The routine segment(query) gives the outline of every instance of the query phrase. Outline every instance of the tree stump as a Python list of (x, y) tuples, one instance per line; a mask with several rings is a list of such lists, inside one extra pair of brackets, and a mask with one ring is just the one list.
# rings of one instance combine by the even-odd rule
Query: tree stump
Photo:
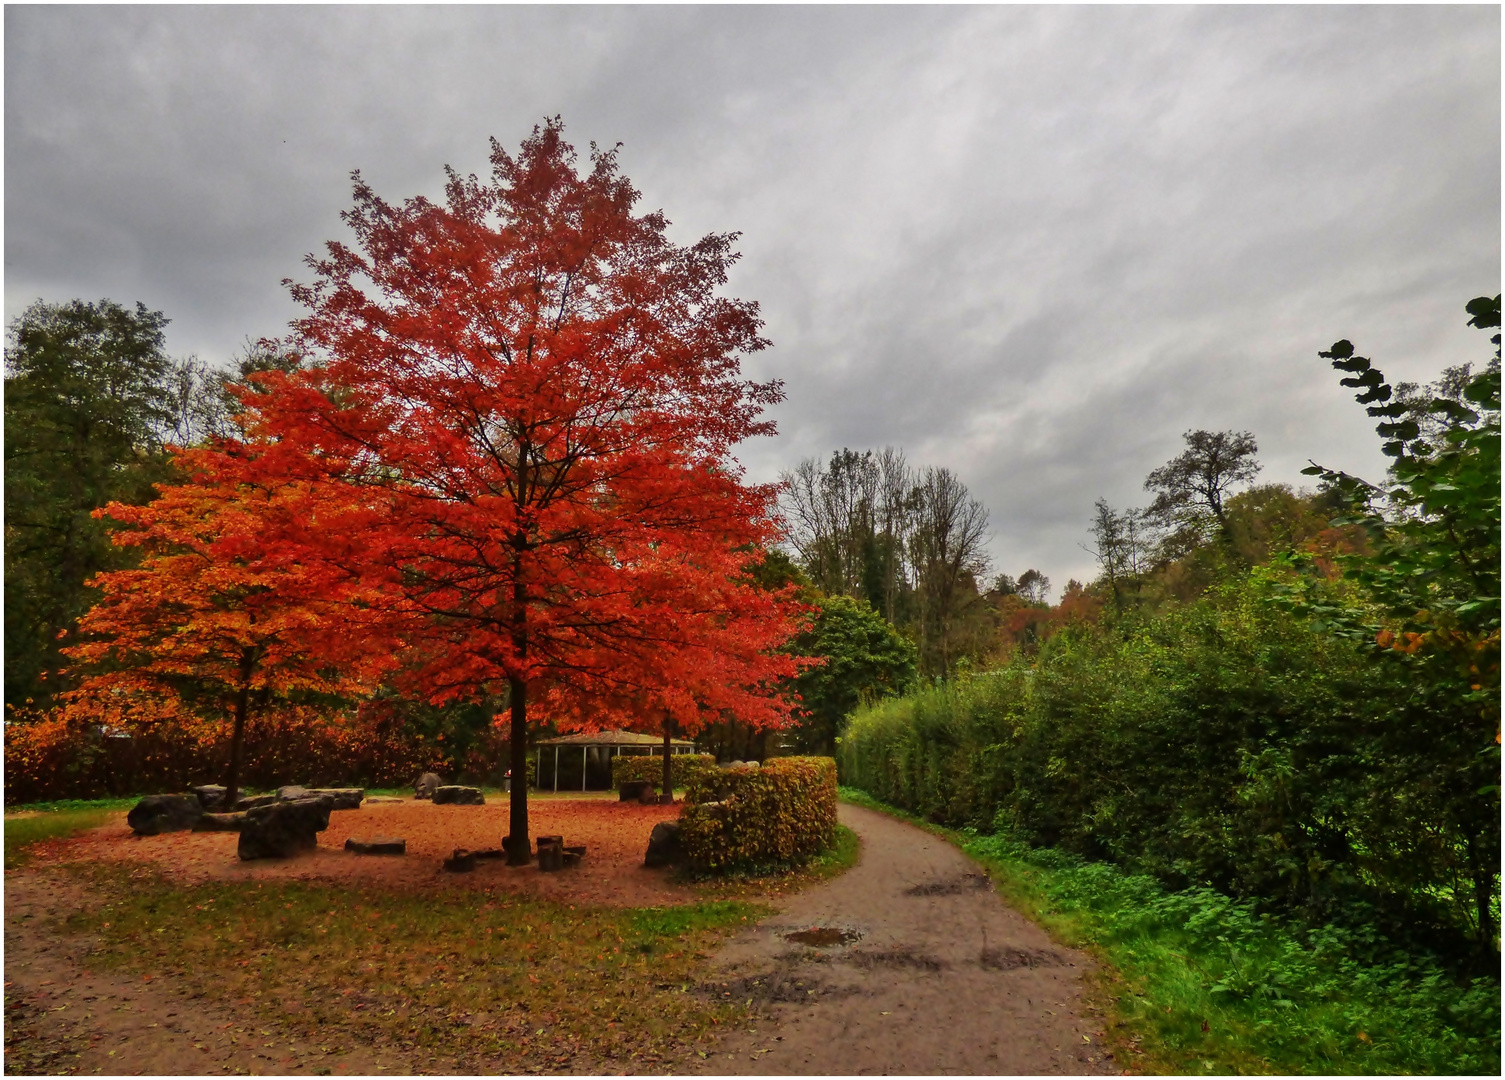
[(471, 872), (475, 870), (477, 863), (475, 853), (465, 849), (455, 849), (453, 855), (444, 861), (443, 867), (446, 871), (455, 872)]

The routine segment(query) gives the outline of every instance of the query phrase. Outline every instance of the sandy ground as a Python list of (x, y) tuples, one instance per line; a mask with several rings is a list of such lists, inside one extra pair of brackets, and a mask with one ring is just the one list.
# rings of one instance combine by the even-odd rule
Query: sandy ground
[[(921, 830), (872, 811), (843, 805), (839, 816), (863, 841), (861, 861), (851, 872), (791, 897), (780, 914), (731, 940), (718, 955), (708, 985), (729, 997), (766, 1003), (766, 1019), (754, 1032), (728, 1036), (698, 1070), (710, 1074), (1045, 1074), (1118, 1072), (1100, 1042), (1101, 1021), (1083, 1008), (1082, 977), (1092, 964), (1086, 955), (1054, 945), (1040, 928), (1003, 904), (977, 867), (951, 845)], [(846, 938), (846, 942), (812, 947), (787, 936), (814, 930), (816, 941)]]
[[(506, 867), (503, 860), (482, 860), (474, 873), (454, 874), (443, 871), (441, 862), (457, 848), (498, 849), (508, 828), (508, 806), (503, 796), (482, 806), (435, 805), (423, 800), (364, 804), (359, 810), (333, 811), (328, 829), (319, 835), (317, 850), (294, 859), (241, 862), (236, 855), (238, 834), (177, 832), (139, 838), (128, 830), (123, 812), (107, 825), (59, 845), (58, 856), (148, 863), (183, 881), (206, 880), (323, 879), (399, 888), (505, 888), (565, 902), (644, 907), (695, 901), (694, 891), (669, 882), (667, 870), (647, 870), (641, 864), (654, 823), (678, 817), (680, 806), (649, 806), (603, 799), (532, 799), (528, 805), (531, 835), (564, 835), (566, 845), (585, 844), (588, 854), (576, 870), (542, 874), (535, 863), (526, 867)], [(346, 838), (399, 837), (407, 841), (406, 856), (361, 856), (343, 851)]]

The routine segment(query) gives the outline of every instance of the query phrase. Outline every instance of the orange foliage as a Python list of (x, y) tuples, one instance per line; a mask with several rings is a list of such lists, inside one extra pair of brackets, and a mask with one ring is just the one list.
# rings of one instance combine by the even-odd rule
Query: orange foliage
[(994, 600), (999, 626), (999, 637), (1003, 660), (1016, 649), (1033, 649), (1065, 627), (1076, 624), (1096, 624), (1099, 620), (1105, 604), (1102, 597), (1072, 582), (1065, 591), (1059, 603), (1051, 607), (1029, 605), (1017, 596), (1007, 595)]
[(333, 489), (298, 483), (259, 485), (242, 481), (229, 455), (205, 449), (178, 452), (175, 463), (191, 479), (182, 485), (159, 485), (159, 497), (147, 506), (109, 505), (98, 512), (128, 526), (113, 534), (114, 543), (146, 551), (139, 568), (102, 574), (91, 583), (103, 592), (99, 603), (80, 620), (77, 643), (63, 649), (84, 681), (63, 696), (63, 725), (97, 724), (132, 733), (154, 723), (175, 725), (192, 744), (207, 745), (201, 726), (278, 707), (286, 717), (298, 699), (359, 696), (369, 691), (394, 661), (391, 640), (374, 631), (375, 594), (335, 559), (308, 557), (309, 537), (330, 529), (341, 517), (341, 508), (330, 504)]
[[(220, 781), (228, 760), (231, 728), (229, 718), (207, 719), (188, 714), (171, 721), (158, 716), (106, 729), (84, 718), (57, 710), (43, 719), (6, 723), (4, 757), (5, 792), (8, 803), (74, 798), (91, 798), (186, 790), (191, 785)], [(417, 740), (379, 709), (368, 706), (332, 714), (307, 707), (273, 707), (256, 715), (246, 731), (246, 785), (259, 789), (295, 782), (326, 786), (405, 786), (425, 770), (450, 775), (465, 769), (440, 747)]]

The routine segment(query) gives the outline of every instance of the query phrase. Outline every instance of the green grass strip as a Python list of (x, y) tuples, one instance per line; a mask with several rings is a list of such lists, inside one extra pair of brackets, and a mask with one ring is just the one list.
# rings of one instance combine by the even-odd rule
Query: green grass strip
[(51, 803), (32, 804), (22, 811), (22, 816), (10, 816), (17, 811), (7, 806), (4, 827), (5, 869), (12, 869), (25, 865), (33, 856), (32, 846), (41, 842), (65, 838), (105, 824), (111, 815), (134, 805), (135, 799), (107, 799), (103, 800), (70, 800)]

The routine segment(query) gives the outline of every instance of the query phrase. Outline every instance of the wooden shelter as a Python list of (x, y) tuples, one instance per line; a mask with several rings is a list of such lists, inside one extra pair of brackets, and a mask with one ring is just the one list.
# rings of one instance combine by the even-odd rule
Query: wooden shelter
[[(611, 759), (623, 755), (662, 756), (664, 739), (660, 736), (621, 731), (603, 731), (536, 740), (538, 755), (536, 775), (538, 788), (545, 789), (552, 785), (552, 790), (609, 790), (612, 786)], [(691, 754), (697, 751), (692, 740), (671, 739), (671, 754)], [(573, 775), (577, 766), (582, 774), (578, 778)]]

